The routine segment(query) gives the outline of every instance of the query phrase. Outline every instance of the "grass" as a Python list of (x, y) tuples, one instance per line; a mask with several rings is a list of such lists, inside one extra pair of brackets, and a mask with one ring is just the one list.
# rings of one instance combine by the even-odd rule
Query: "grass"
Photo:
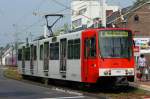
[(116, 91), (109, 93), (103, 93), (106, 95), (110, 97), (112, 98), (110, 99), (145, 99), (143, 97), (147, 96), (150, 97), (150, 92), (142, 90), (143, 89), (132, 88), (134, 87), (130, 87), (128, 88), (119, 90), (119, 92), (114, 92)]
[(4, 75), (5, 77), (17, 80), (21, 80), (22, 78), (20, 74), (18, 73), (17, 68), (18, 67), (9, 67), (5, 70), (4, 71)]

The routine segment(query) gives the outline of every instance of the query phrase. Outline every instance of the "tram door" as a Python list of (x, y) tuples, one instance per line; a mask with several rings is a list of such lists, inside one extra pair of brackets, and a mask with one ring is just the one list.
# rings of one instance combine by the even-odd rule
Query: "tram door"
[(22, 72), (24, 75), (25, 71), (25, 47), (23, 45), (22, 54)]
[(30, 63), (30, 70), (31, 74), (33, 74), (34, 64), (34, 46), (32, 45), (30, 46), (31, 50), (30, 48), (31, 52), (30, 50), (31, 54)]
[(65, 38), (66, 39), (61, 39), (60, 42), (60, 71), (62, 78), (64, 78), (65, 80), (66, 76), (66, 69), (67, 63), (66, 65), (67, 59), (66, 51), (67, 53), (66, 49), (67, 51), (67, 39)]
[(44, 66), (43, 64), (44, 68), (43, 67), (44, 71), (45, 76), (48, 76), (49, 66), (49, 42), (45, 42), (44, 45)]
[(96, 37), (94, 33), (89, 33), (89, 35), (85, 35), (84, 40), (84, 50), (83, 48), (84, 52), (83, 51), (84, 57), (83, 62), (84, 68), (83, 66), (84, 79), (85, 83), (86, 81), (90, 81), (90, 78), (88, 77), (90, 77), (94, 74), (92, 74), (95, 70), (96, 68), (95, 67), (97, 66), (96, 55), (97, 57), (96, 52), (97, 54), (96, 49)]

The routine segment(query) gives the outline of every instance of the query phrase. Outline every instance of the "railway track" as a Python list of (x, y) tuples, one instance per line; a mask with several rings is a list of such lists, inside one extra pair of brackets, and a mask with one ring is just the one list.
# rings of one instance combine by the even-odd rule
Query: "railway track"
[(87, 87), (88, 88), (79, 87), (81, 86), (78, 87), (74, 85), (75, 86), (70, 86), (62, 84), (57, 84), (51, 83), (47, 85), (46, 86), (43, 82), (39, 81), (35, 81), (30, 79), (31, 80), (27, 79), (23, 79), (22, 81), (26, 83), (28, 83), (33, 84), (38, 86), (47, 87), (53, 90), (54, 90), (67, 93), (70, 94), (81, 96), (89, 96), (94, 98), (95, 99), (111, 99), (106, 95), (102, 94), (100, 91), (100, 89), (93, 89), (93, 90)]
[[(132, 91), (136, 90), (135, 88), (130, 86), (126, 87), (115, 88), (111, 89), (112, 88), (108, 89), (110, 88), (105, 89), (101, 88), (96, 88), (95, 86), (95, 90), (93, 86), (93, 88), (86, 87), (88, 86), (84, 87), (81, 87), (76, 85), (72, 86), (72, 85), (70, 86), (62, 84), (57, 84), (51, 83), (47, 85), (44, 84), (39, 81), (38, 83), (36, 80), (36, 82), (32, 80), (26, 80), (28, 79), (22, 81), (25, 81), (23, 82), (34, 84), (40, 86), (47, 87), (53, 90), (54, 90), (67, 93), (76, 95), (81, 96), (89, 96), (94, 98), (95, 99), (116, 99), (111, 97), (114, 97), (114, 95), (117, 96), (115, 95), (121, 96), (125, 94), (126, 95), (127, 93), (131, 93)], [(127, 98), (123, 98), (121, 99), (125, 99)]]
[[(149, 96), (150, 95), (150, 91), (149, 93), (146, 91), (140, 90), (133, 87), (123, 87), (118, 89), (104, 90), (106, 89), (95, 87), (97, 88), (92, 87), (94, 88), (88, 88), (87, 86), (87, 88), (79, 86), (79, 84), (77, 84), (73, 86), (72, 85), (71, 83), (67, 84), (63, 85), (65, 84), (57, 84), (52, 82), (47, 85), (43, 84), (45, 83), (41, 81), (43, 80), (36, 79), (38, 78), (34, 79), (29, 78), (27, 79), (21, 79), (21, 82), (32, 84), (38, 86), (46, 87), (50, 89), (55, 91), (55, 90), (59, 92), (60, 90), (60, 93), (63, 92), (71, 94), (69, 95), (73, 94), (77, 96), (89, 96), (94, 98), (95, 99), (144, 99), (140, 97), (147, 96)], [(139, 96), (139, 98), (136, 97)]]

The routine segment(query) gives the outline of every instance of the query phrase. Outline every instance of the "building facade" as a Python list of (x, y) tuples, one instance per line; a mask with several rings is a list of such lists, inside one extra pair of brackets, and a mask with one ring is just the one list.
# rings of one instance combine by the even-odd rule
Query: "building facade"
[(108, 19), (107, 17), (107, 25), (114, 24), (117, 26), (115, 27), (120, 27), (127, 28), (131, 29), (135, 34), (135, 37), (150, 37), (150, 26), (149, 28), (150, 20), (150, 1), (148, 2), (147, 2), (143, 4), (136, 6), (138, 5), (136, 5), (122, 9), (120, 13), (119, 11), (113, 13)]
[(2, 61), (1, 65), (10, 66), (16, 66), (17, 61), (16, 58), (17, 54), (16, 56), (16, 51), (12, 45), (11, 47), (4, 49), (2, 57)]
[[(105, 3), (105, 0), (73, 0), (71, 4), (72, 13), (71, 20), (71, 25), (72, 29), (74, 29), (82, 27), (89, 27), (97, 22), (103, 22), (101, 23), (106, 24), (106, 15), (111, 15), (109, 14), (111, 13), (118, 10), (120, 8), (117, 6), (110, 6)], [(106, 13), (107, 11), (107, 14)]]

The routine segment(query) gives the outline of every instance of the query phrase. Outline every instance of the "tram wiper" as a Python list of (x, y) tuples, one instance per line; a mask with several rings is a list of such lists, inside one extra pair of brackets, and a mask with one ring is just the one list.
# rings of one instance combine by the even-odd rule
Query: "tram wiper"
[(102, 56), (101, 52), (99, 52), (99, 56), (102, 60), (103, 59), (104, 62), (103, 54)]
[(130, 61), (130, 47), (128, 47), (128, 58)]

